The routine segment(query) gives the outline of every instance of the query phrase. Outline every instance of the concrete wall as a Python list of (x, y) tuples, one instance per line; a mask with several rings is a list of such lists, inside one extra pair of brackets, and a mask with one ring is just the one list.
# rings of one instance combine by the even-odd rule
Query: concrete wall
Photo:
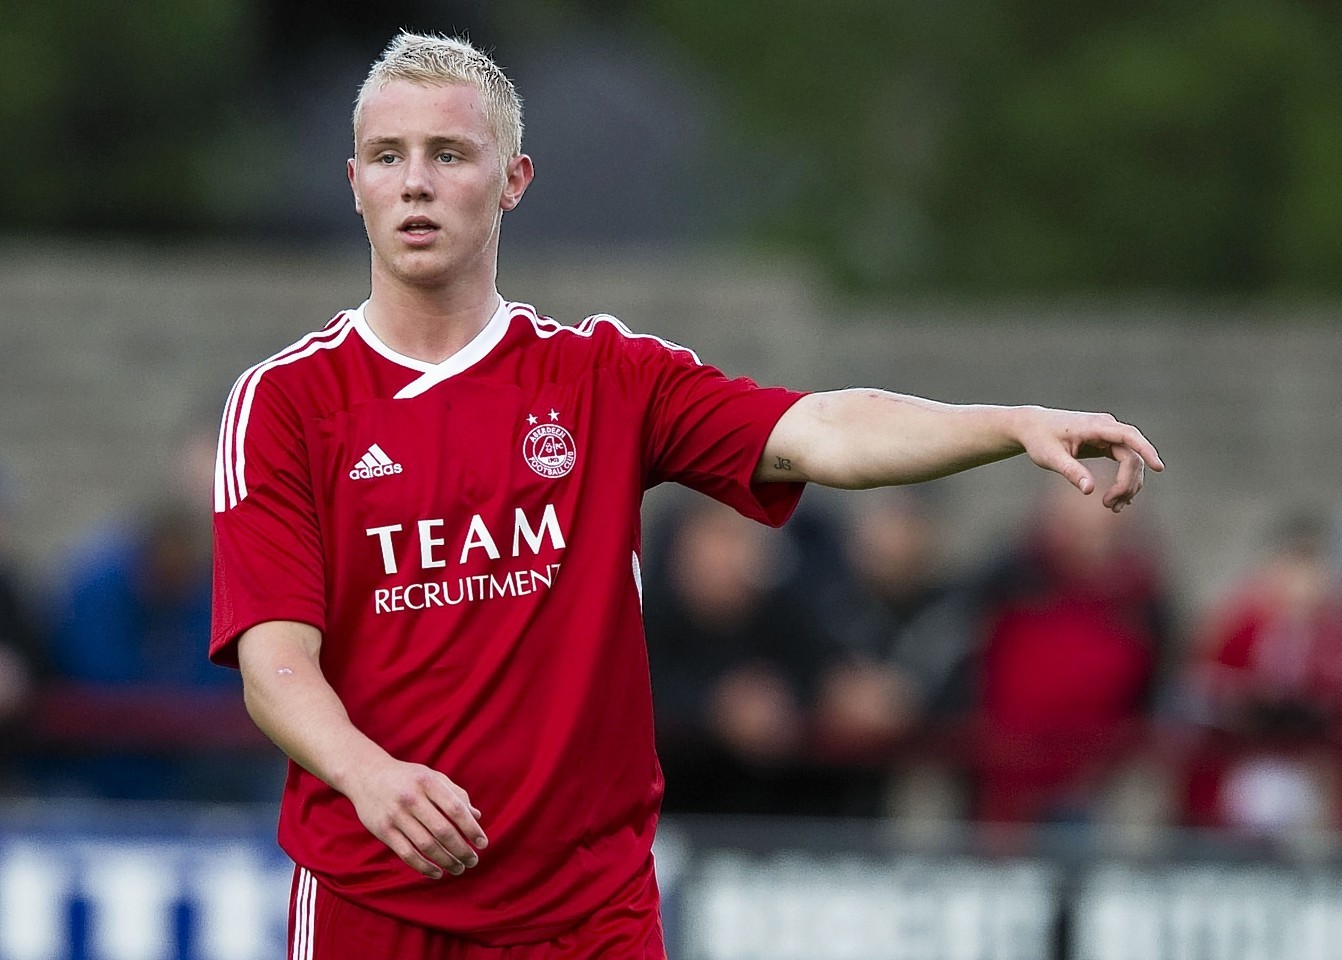
[[(1303, 504), (1335, 509), (1342, 456), (1342, 329), (1335, 309), (1234, 304), (1197, 306), (1154, 300), (1033, 305), (925, 301), (876, 307), (835, 302), (788, 264), (672, 259), (651, 251), (622, 254), (569, 251), (549, 262), (504, 262), (501, 291), (567, 323), (599, 310), (618, 314), (633, 328), (680, 340), (728, 371), (807, 388), (876, 385), (951, 401), (1029, 402), (1104, 409), (1142, 426), (1163, 451), (1171, 470), (1155, 478), (1127, 518), (1156, 526), (1190, 608), (1242, 568), (1266, 522), (1283, 506)], [(49, 563), (80, 529), (146, 499), (161, 482), (175, 429), (193, 417), (215, 417), (235, 374), (365, 297), (367, 265), (362, 256), (103, 247), (5, 249), (0, 260), (0, 459), (17, 478), (20, 501), (11, 526), (20, 552), (39, 565)], [(952, 553), (967, 558), (1014, 527), (1042, 479), (1030, 465), (1012, 461), (944, 482), (953, 513)]]

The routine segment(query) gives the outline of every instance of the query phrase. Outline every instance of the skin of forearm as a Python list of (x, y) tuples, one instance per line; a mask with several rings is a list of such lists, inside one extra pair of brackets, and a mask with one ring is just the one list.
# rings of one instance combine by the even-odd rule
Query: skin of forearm
[(355, 727), (339, 698), (321, 672), (317, 654), (321, 642), (316, 630), (308, 625), (273, 622), (254, 627), (239, 640), (239, 659), (244, 681), (244, 701), (249, 714), (260, 729), (295, 762), (337, 790), (347, 794), (353, 775), (389, 755)]
[(1014, 426), (1022, 408), (985, 405), (954, 405), (868, 388), (858, 388), (810, 395), (797, 403), (797, 413), (805, 418), (805, 425), (792, 440), (797, 468), (809, 480), (834, 488), (858, 489), (931, 480), (1014, 456), (1024, 451)]

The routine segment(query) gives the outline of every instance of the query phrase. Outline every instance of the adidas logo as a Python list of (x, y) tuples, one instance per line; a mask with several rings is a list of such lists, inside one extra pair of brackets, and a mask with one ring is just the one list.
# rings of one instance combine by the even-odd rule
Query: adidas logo
[(392, 462), (378, 444), (374, 443), (348, 474), (351, 479), (365, 479), (403, 473), (402, 464)]

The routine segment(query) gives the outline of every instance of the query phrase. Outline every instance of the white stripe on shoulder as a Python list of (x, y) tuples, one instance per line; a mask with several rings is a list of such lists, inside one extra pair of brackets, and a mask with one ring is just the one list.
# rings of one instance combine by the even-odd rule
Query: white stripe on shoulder
[(591, 338), (601, 323), (609, 324), (622, 336), (628, 339), (648, 339), (661, 344), (668, 349), (688, 354), (696, 365), (703, 365), (702, 361), (694, 351), (682, 345), (651, 334), (637, 333), (633, 331), (617, 318), (608, 314), (596, 314), (588, 317), (575, 326), (566, 326), (551, 318), (538, 315), (534, 309), (524, 304), (513, 304), (514, 312), (522, 314), (531, 320), (535, 333), (544, 340), (561, 333), (570, 333), (580, 337)]
[(321, 330), (308, 335), (246, 371), (235, 381), (224, 410), (215, 464), (214, 511), (220, 513), (237, 506), (247, 495), (245, 472), (246, 456), (245, 439), (256, 390), (261, 379), (271, 369), (289, 364), (340, 345), (353, 329), (351, 314), (343, 311)]

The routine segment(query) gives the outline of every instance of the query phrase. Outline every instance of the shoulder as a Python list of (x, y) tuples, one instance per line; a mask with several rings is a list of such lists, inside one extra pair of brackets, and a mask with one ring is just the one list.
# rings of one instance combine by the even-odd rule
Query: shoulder
[(223, 410), (217, 451), (214, 493), (216, 514), (239, 504), (248, 494), (248, 463), (291, 456), (302, 440), (305, 420), (329, 406), (341, 377), (337, 353), (355, 328), (354, 311), (341, 311), (324, 326), (241, 372), (230, 391)]
[(528, 303), (509, 303), (516, 326), (537, 345), (543, 345), (551, 349), (587, 355), (598, 362), (616, 362), (620, 361), (643, 362), (659, 358), (700, 366), (702, 362), (693, 350), (654, 334), (637, 332), (613, 315), (605, 313), (591, 314), (577, 324), (568, 325), (540, 313)]
[(338, 349), (349, 341), (356, 327), (356, 311), (345, 310), (338, 313), (324, 326), (305, 335), (277, 352), (244, 370), (236, 379), (228, 395), (224, 413), (225, 427), (244, 425), (258, 412), (264, 410), (267, 414), (302, 419), (322, 394), (331, 392), (328, 387), (341, 379), (340, 368), (342, 355), (348, 352)]
[(292, 385), (337, 362), (338, 348), (344, 344), (355, 329), (356, 311), (345, 310), (338, 313), (322, 327), (307, 334), (280, 350), (243, 371), (235, 381), (229, 405), (233, 405), (235, 395), (240, 399), (254, 396), (264, 383), (269, 388)]

